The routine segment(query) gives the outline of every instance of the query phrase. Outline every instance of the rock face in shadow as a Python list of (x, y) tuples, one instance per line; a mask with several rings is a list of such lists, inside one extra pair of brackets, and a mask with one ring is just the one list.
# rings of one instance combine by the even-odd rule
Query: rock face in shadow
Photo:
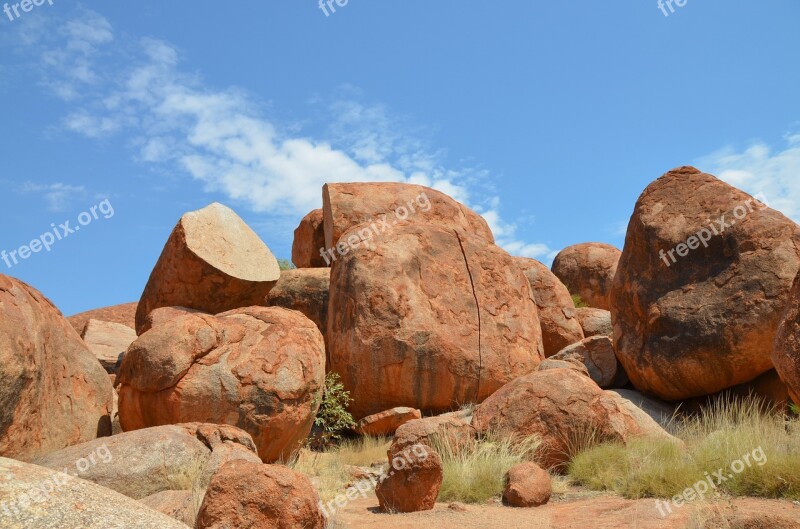
[(567, 346), (583, 340), (584, 334), (579, 321), (576, 317), (576, 310), (570, 293), (560, 280), (543, 264), (535, 259), (523, 258), (515, 258), (528, 279), (537, 306), (542, 332), (542, 337), (545, 357), (553, 356)]
[(325, 245), (325, 236), (322, 209), (315, 209), (305, 216), (295, 230), (292, 249), (292, 263), (299, 268), (310, 268), (327, 267), (328, 264), (320, 251), (327, 248)]
[(484, 239), (460, 235), (453, 230), (433, 225), (408, 224), (397, 226), (372, 248), (358, 246), (335, 262), (332, 269), (328, 324), (328, 338), (332, 370), (340, 374), (345, 387), (354, 399), (351, 411), (356, 419), (397, 406), (412, 407), (426, 413), (442, 413), (471, 402), (480, 402), (511, 380), (535, 370), (543, 358), (539, 318), (527, 279), (509, 255)]
[(473, 211), (443, 193), (427, 187), (411, 184), (385, 182), (387, 183), (344, 183), (326, 184), (323, 188), (323, 206), (325, 241), (325, 249), (334, 248), (340, 242), (346, 242), (340, 238), (345, 232), (358, 225), (372, 226), (377, 238), (397, 225), (406, 223), (434, 225), (485, 239), (489, 243), (494, 243), (494, 237), (485, 219)]
[(637, 202), (629, 227), (611, 298), (615, 345), (618, 357), (636, 388), (646, 393), (672, 401), (711, 394), (749, 381), (772, 368), (771, 355), (779, 324), (790, 299), (789, 292), (800, 267), (800, 227), (780, 213), (767, 207), (746, 193), (692, 167), (683, 167), (669, 172), (648, 186)]
[(325, 355), (323, 338), (315, 324), (298, 312), (276, 307), (248, 307), (213, 316), (198, 314), (186, 315), (156, 326), (134, 342), (126, 354), (118, 375), (120, 422), (125, 431), (154, 426), (191, 422), (229, 424), (240, 428), (252, 435), (261, 459), (266, 462), (288, 459), (302, 444), (309, 433), (322, 396), (325, 373)]
[(108, 375), (72, 327), (52, 303), (39, 292), (21, 281), (0, 274), (0, 455), (21, 460), (29, 460), (49, 452), (111, 434), (112, 386)]
[(151, 274), (137, 307), (136, 318), (137, 334), (142, 334), (142, 328), (149, 312), (161, 307), (186, 307), (214, 314), (237, 308), (259, 305), (278, 279), (280, 272), (277, 261), (265, 244), (232, 210), (218, 203), (214, 203), (200, 210), (184, 214), (170, 236)]
[(777, 372), (783, 382), (787, 385), (790, 396), (795, 403), (800, 405), (800, 274), (795, 281), (790, 297), (790, 301), (786, 311), (783, 315), (781, 324), (776, 337), (772, 358)]
[(559, 278), (572, 294), (580, 295), (584, 302), (590, 307), (609, 310), (610, 304), (609, 296), (621, 253), (619, 249), (607, 244), (599, 243), (582, 243), (565, 248), (556, 257), (552, 266), (553, 273)]

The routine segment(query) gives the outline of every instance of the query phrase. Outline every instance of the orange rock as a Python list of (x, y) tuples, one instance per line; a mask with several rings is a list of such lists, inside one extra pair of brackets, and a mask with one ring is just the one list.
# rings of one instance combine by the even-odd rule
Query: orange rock
[(552, 494), (552, 485), (550, 475), (535, 463), (531, 462), (526, 462), (514, 466), (508, 471), (503, 496), (504, 503), (513, 507), (537, 507), (545, 504), (549, 501)]
[(233, 309), (261, 304), (281, 274), (277, 261), (265, 244), (232, 210), (218, 203), (214, 203), (200, 210), (184, 214), (170, 236), (141, 296), (136, 314), (137, 334), (141, 335), (147, 314), (160, 307), (187, 307), (214, 314)]
[(776, 370), (780, 377), (787, 386), (790, 395), (795, 404), (800, 405), (800, 275), (798, 275), (793, 287), (787, 309), (782, 318), (782, 322), (776, 337), (772, 357)]
[(669, 172), (648, 186), (637, 203), (630, 224), (612, 295), (612, 310), (617, 355), (633, 384), (642, 392), (672, 401), (707, 395), (747, 382), (772, 368), (772, 352), (779, 323), (790, 299), (791, 286), (800, 269), (800, 227), (780, 213), (761, 204), (746, 193), (692, 167), (683, 167)]
[(96, 309), (80, 313), (66, 318), (69, 322), (78, 333), (82, 334), (88, 321), (91, 319), (121, 324), (135, 330), (135, 315), (138, 304), (137, 302), (129, 303)]
[(630, 412), (617, 396), (603, 391), (590, 379), (572, 370), (566, 369), (554, 369), (534, 373), (517, 379), (505, 386), (476, 408), (472, 424), (480, 435), (493, 430), (523, 436), (538, 436), (542, 441), (540, 452), (541, 460), (548, 468), (561, 469), (566, 465), (577, 450), (586, 448), (588, 442), (626, 442), (635, 437), (647, 435), (662, 435), (663, 430), (647, 415), (635, 416)]
[(26, 461), (55, 450), (88, 441), (111, 433), (112, 386), (107, 374), (76, 332), (53, 304), (39, 292), (21, 281), (0, 274), (0, 382), (0, 456)]
[(432, 448), (436, 443), (437, 438), (445, 441), (453, 447), (468, 447), (473, 443), (476, 437), (476, 431), (469, 423), (452, 416), (437, 416), (409, 421), (398, 428), (388, 452), (390, 460), (416, 445), (424, 445)]
[(292, 528), (315, 529), (325, 529), (325, 520), (319, 508), (320, 501), (318, 494), (311, 482), (306, 476), (286, 467), (277, 465), (263, 465), (242, 461), (232, 461), (223, 466), (212, 479), (197, 517), (196, 529), (288, 529)]
[(556, 257), (553, 263), (552, 271), (563, 283), (569, 289), (570, 293), (580, 295), (584, 302), (591, 307), (608, 310), (610, 307), (609, 296), (621, 254), (620, 250), (610, 245), (601, 243), (584, 243), (571, 246), (561, 251)]
[(121, 324), (91, 319), (87, 323), (81, 336), (89, 349), (109, 374), (115, 373), (121, 359), (128, 347), (137, 337), (135, 331), (131, 328)]
[(420, 410), (416, 410), (412, 408), (398, 407), (365, 417), (358, 422), (358, 431), (363, 435), (380, 436), (393, 435), (399, 427), (408, 422), (418, 419), (422, 417)]
[(150, 312), (145, 319), (144, 323), (139, 330), (139, 335), (143, 334), (155, 326), (188, 314), (199, 314), (204, 312), (184, 307), (161, 307)]
[(315, 209), (304, 217), (294, 232), (294, 237), (292, 249), (292, 261), (294, 265), (301, 269), (306, 268), (315, 268), (328, 266), (321, 252), (326, 249), (322, 209)]
[(441, 413), (471, 402), (480, 402), (509, 381), (535, 370), (542, 359), (541, 331), (537, 311), (527, 279), (508, 253), (482, 239), (458, 234), (454, 230), (432, 225), (410, 224), (394, 228), (372, 249), (362, 246), (351, 250), (334, 263), (331, 276), (328, 328), (331, 369), (341, 375), (344, 385), (354, 399), (350, 412), (358, 419), (397, 406), (415, 407), (425, 413)]
[(231, 311), (215, 316), (196, 314), (184, 316), (156, 326), (131, 345), (118, 374), (120, 421), (125, 431), (160, 425), (194, 422), (228, 424), (239, 427), (252, 435), (262, 460), (266, 462), (285, 460), (300, 447), (308, 435), (320, 401), (324, 378), (324, 346), (322, 337), (315, 325), (299, 312), (273, 307), (251, 307)]
[[(410, 223), (435, 225), (483, 238), (491, 244), (495, 240), (485, 219), (473, 211), (443, 193), (427, 187), (411, 184), (386, 182), (388, 183), (342, 183), (326, 184), (323, 188), (323, 207), (325, 238), (325, 248), (330, 249), (336, 246), (345, 232), (358, 225), (374, 223), (379, 233), (376, 240), (385, 234), (384, 229), (390, 230), (398, 224)], [(384, 215), (388, 229), (380, 221)]]
[(428, 447), (417, 447), (419, 450), (409, 450), (406, 455), (396, 458), (391, 462), (393, 466), (388, 475), (378, 483), (375, 492), (378, 499), (380, 508), (383, 512), (398, 513), (406, 513), (430, 510), (434, 508), (443, 480), (443, 466), (441, 458), (438, 454)]
[(520, 265), (528, 280), (537, 306), (542, 331), (542, 335), (545, 357), (549, 357), (557, 353), (567, 346), (583, 340), (584, 334), (579, 322), (576, 318), (576, 310), (570, 293), (560, 280), (543, 264), (535, 259), (523, 258), (515, 258), (516, 262)]
[(559, 360), (581, 362), (587, 369), (591, 379), (603, 389), (624, 387), (628, 382), (628, 378), (618, 364), (611, 339), (605, 336), (594, 336), (567, 347), (551, 358), (555, 360)]
[(576, 308), (576, 317), (582, 328), (586, 338), (594, 336), (606, 336), (613, 339), (613, 329), (610, 311), (588, 307)]

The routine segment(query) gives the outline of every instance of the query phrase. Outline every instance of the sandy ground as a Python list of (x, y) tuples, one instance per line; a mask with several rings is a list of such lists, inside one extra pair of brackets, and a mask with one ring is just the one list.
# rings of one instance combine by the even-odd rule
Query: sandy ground
[[(375, 495), (352, 502), (336, 514), (334, 528), (339, 529), (371, 528), (392, 529), (523, 529), (694, 529), (699, 527), (696, 522), (701, 517), (705, 518), (712, 509), (724, 512), (727, 516), (748, 522), (740, 527), (753, 529), (800, 529), (800, 506), (786, 501), (751, 499), (740, 499), (703, 505), (692, 505), (679, 508), (665, 518), (661, 516), (652, 499), (640, 500), (628, 500), (610, 495), (601, 495), (576, 491), (555, 499), (545, 506), (532, 509), (515, 509), (496, 504), (474, 506), (438, 504), (434, 510), (421, 513), (387, 515), (378, 512)], [(768, 519), (780, 518), (786, 523), (777, 523)], [(724, 529), (728, 525), (712, 526)]]

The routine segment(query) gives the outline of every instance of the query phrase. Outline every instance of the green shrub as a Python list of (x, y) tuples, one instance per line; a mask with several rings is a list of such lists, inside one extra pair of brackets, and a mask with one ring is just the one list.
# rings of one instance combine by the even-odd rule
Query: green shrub
[(319, 441), (322, 446), (329, 446), (334, 443), (340, 441), (344, 432), (356, 426), (352, 416), (346, 409), (352, 402), (349, 392), (344, 387), (338, 374), (330, 371), (326, 376), (323, 397), (314, 424), (320, 429)]
[(576, 309), (577, 308), (585, 308), (590, 306), (583, 300), (581, 296), (577, 294), (572, 294), (574, 295), (571, 295), (573, 303)]
[(277, 262), (278, 260), (279, 267), (281, 271), (290, 270), (296, 269), (296, 267), (290, 260), (286, 259), (278, 259)]

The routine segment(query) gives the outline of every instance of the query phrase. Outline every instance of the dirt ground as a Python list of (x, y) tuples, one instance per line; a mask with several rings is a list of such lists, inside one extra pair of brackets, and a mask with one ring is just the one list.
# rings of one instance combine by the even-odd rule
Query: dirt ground
[[(629, 500), (615, 496), (575, 491), (553, 500), (545, 506), (532, 509), (515, 509), (496, 504), (480, 505), (438, 504), (434, 510), (421, 513), (388, 515), (378, 512), (378, 502), (374, 495), (350, 503), (336, 514), (333, 526), (337, 529), (373, 528), (388, 529), (591, 529), (705, 529), (786, 529), (800, 529), (800, 506), (784, 501), (746, 498), (701, 505), (689, 505), (675, 509), (672, 514), (662, 518), (653, 499)], [(735, 523), (720, 523), (719, 518), (706, 526), (703, 522), (711, 517), (712, 512), (724, 513), (726, 519)]]

